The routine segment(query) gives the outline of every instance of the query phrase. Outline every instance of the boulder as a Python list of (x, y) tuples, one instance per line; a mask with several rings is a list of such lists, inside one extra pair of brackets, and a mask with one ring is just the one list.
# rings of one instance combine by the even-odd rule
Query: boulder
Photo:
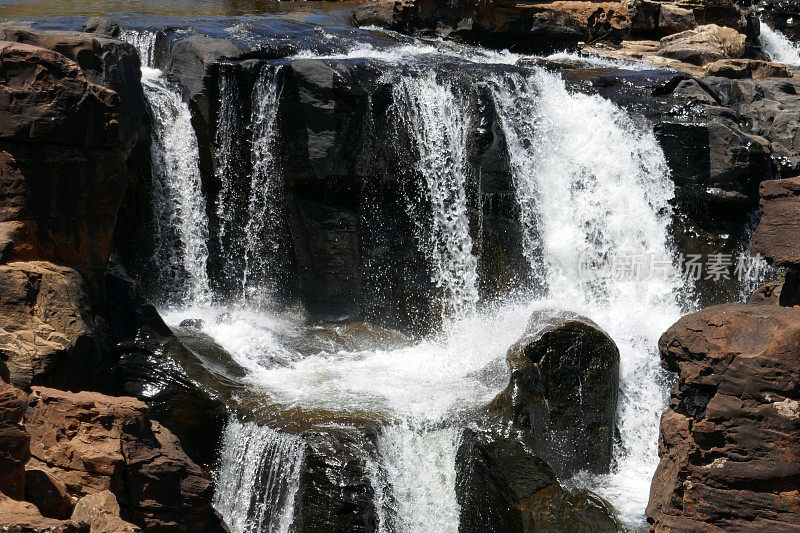
[(72, 266), (95, 283), (94, 292), (101, 293), (98, 279), (107, 262), (116, 215), (127, 184), (125, 165), (126, 143), (120, 132), (120, 98), (115, 92), (90, 82), (79, 65), (61, 54), (31, 45), (3, 42), (0, 46), (0, 60), (3, 64), (0, 87), (0, 101), (7, 103), (0, 107), (0, 188), (7, 192), (0, 200), (0, 262), (44, 260)]
[(721, 27), (715, 24), (707, 24), (696, 28), (662, 38), (659, 47), (659, 55), (697, 65), (702, 65), (719, 60), (731, 58), (735, 59), (743, 56), (745, 51), (745, 44), (746, 36), (731, 28)]
[(88, 19), (82, 24), (81, 29), (86, 33), (90, 33), (111, 38), (117, 38), (121, 31), (121, 29), (117, 22), (112, 19), (104, 17), (93, 17)]
[(110, 490), (105, 490), (82, 497), (77, 503), (72, 514), (72, 520), (81, 521), (89, 524), (92, 531), (123, 533), (140, 533), (142, 529), (120, 518), (120, 508), (116, 498)]
[(30, 457), (30, 438), (21, 423), (27, 406), (27, 395), (23, 392), (0, 379), (0, 493), (16, 500), (22, 500), (25, 496), (25, 482), (26, 478), (25, 465)]
[(67, 519), (71, 516), (75, 502), (64, 484), (55, 477), (42, 470), (33, 468), (26, 470), (25, 485), (25, 501), (35, 504), (43, 516), (60, 519)]
[(25, 420), (25, 427), (31, 435), (31, 459), (29, 467), (38, 469), (61, 481), (73, 497), (81, 497), (107, 490), (114, 494), (125, 513), (122, 518), (135, 524), (144, 530), (173, 531), (227, 531), (221, 519), (211, 506), (212, 486), (202, 475), (202, 470), (185, 455), (177, 438), (160, 424), (147, 418), (147, 405), (133, 398), (108, 396), (90, 392), (71, 393), (42, 387), (33, 387)]
[(752, 239), (752, 253), (758, 253), (765, 257), (768, 262), (774, 266), (800, 269), (800, 177), (766, 181), (760, 185), (762, 217)]
[(659, 438), (660, 462), (653, 479), (647, 515), (655, 531), (694, 531), (747, 530), (792, 531), (800, 521), (797, 495), (800, 490), (800, 399), (796, 379), (800, 371), (800, 310), (772, 305), (729, 304), (709, 308), (682, 318), (661, 337), (659, 344), (663, 366), (678, 373), (678, 380), (672, 390), (669, 409), (662, 415)]
[(707, 64), (706, 71), (709, 76), (717, 76), (735, 79), (748, 78), (758, 79), (773, 78), (789, 78), (791, 75), (784, 64), (766, 61), (751, 59), (723, 59)]
[(658, 28), (660, 33), (664, 35), (669, 35), (686, 31), (691, 30), (697, 27), (697, 23), (695, 19), (692, 9), (685, 9), (672, 4), (664, 3), (660, 5), (658, 20)]
[(784, 284), (784, 279), (780, 279), (768, 283), (762, 286), (752, 293), (747, 302), (748, 304), (757, 305), (765, 304), (774, 305), (779, 305), (781, 290)]
[(507, 359), (511, 372), (510, 384), (492, 403), (491, 410), (514, 427), (529, 433), (539, 456), (549, 464), (559, 476), (568, 476), (583, 470), (599, 473), (608, 471), (610, 465), (617, 403), (619, 374), (619, 351), (611, 338), (591, 321), (576, 314), (546, 310), (533, 313), (525, 334), (508, 352)]
[(526, 439), (509, 436), (501, 430), (486, 430), (467, 428), (462, 433), (457, 454), (458, 473), (456, 491), (461, 510), (459, 532), (464, 533), (478, 533), (488, 531), (530, 532), (539, 531), (581, 531), (614, 532), (622, 530), (611, 505), (588, 491), (563, 489), (559, 484), (554, 471), (540, 457)]
[[(9, 22), (0, 24), (0, 40), (22, 43), (51, 50), (77, 63), (82, 73), (89, 82), (106, 88), (116, 93), (119, 102), (117, 132), (122, 148), (127, 156), (138, 142), (147, 147), (150, 141), (150, 117), (145, 102), (141, 81), (140, 63), (136, 49), (131, 45), (116, 39), (120, 28), (111, 20), (94, 18), (87, 23), (94, 33), (63, 31), (35, 30), (25, 23)], [(66, 135), (60, 138), (73, 140)]]
[(71, 520), (63, 521), (44, 517), (40, 514), (35, 505), (27, 502), (12, 499), (0, 492), (0, 531), (12, 533), (90, 533), (90, 526), (86, 522)]
[(76, 270), (44, 262), (0, 264), (0, 373), (17, 387), (28, 388), (34, 383), (67, 388), (84, 388), (93, 384), (102, 363), (106, 332), (104, 321), (95, 314), (84, 280)]

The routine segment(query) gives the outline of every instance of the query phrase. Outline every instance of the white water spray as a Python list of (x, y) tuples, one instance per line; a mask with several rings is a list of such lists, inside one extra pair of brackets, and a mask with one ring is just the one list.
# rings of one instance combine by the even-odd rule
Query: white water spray
[(233, 418), (229, 422), (223, 435), (221, 463), (217, 474), (214, 504), (233, 533), (288, 533), (293, 520), (296, 495), (299, 487), (301, 468), (303, 462), (305, 445), (301, 438), (251, 423), (242, 423)]
[(787, 38), (784, 34), (771, 28), (762, 21), (760, 24), (760, 41), (764, 52), (769, 56), (772, 61), (783, 63), (789, 66), (800, 67), (800, 47)]

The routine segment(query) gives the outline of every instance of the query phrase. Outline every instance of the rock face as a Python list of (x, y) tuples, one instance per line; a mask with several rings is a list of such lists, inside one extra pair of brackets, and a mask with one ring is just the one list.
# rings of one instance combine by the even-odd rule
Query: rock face
[(515, 427), (529, 434), (539, 455), (561, 476), (565, 477), (583, 470), (599, 473), (607, 471), (610, 465), (618, 391), (619, 369), (619, 352), (612, 339), (595, 324), (583, 317), (569, 313), (542, 311), (533, 314), (526, 333), (508, 352), (507, 359), (512, 373), (509, 387), (494, 400), (492, 408)]
[(62, 482), (72, 496), (81, 497), (107, 490), (111, 491), (119, 502), (126, 520), (142, 527), (144, 531), (227, 531), (221, 519), (211, 506), (212, 488), (210, 482), (203, 478), (200, 468), (184, 454), (176, 437), (157, 422), (150, 421), (145, 415), (147, 406), (134, 398), (113, 397), (87, 392), (71, 393), (40, 387), (33, 387), (25, 420), (25, 426), (31, 436), (31, 460), (28, 468), (37, 468)]
[(462, 434), (457, 456), (458, 472), (456, 491), (461, 510), (459, 533), (477, 533), (489, 531), (527, 532), (542, 531), (582, 531), (615, 532), (620, 530), (611, 506), (587, 491), (569, 491), (561, 488), (551, 467), (538, 456), (530, 442), (489, 430), (465, 429)]
[(0, 307), (2, 314), (0, 321), (0, 377), (21, 388), (26, 388), (35, 383), (68, 388), (84, 388), (92, 383), (102, 359), (105, 329), (103, 320), (94, 314), (83, 277), (74, 270), (44, 262), (0, 264)]
[(660, 463), (653, 480), (647, 514), (656, 531), (704, 531), (758, 529), (774, 531), (792, 531), (800, 521), (800, 509), (797, 504), (800, 475), (800, 398), (797, 387), (797, 377), (800, 372), (800, 310), (770, 305), (731, 304), (709, 308), (681, 319), (662, 336), (659, 345), (664, 366), (679, 373), (679, 380), (673, 389), (669, 410), (662, 416), (659, 440)]
[(761, 198), (762, 218), (753, 236), (752, 245), (752, 252), (762, 254), (772, 265), (800, 269), (800, 204), (800, 177), (787, 179), (766, 181), (761, 184)]
[(724, 59), (736, 59), (744, 56), (746, 36), (731, 28), (723, 27), (713, 24), (709, 24), (662, 38), (660, 42), (659, 55), (692, 64), (701, 65)]
[(717, 76), (735, 79), (746, 78), (760, 79), (773, 78), (789, 78), (791, 76), (784, 64), (751, 59), (723, 59), (706, 65), (706, 73), (710, 76)]
[(77, 503), (72, 514), (72, 520), (88, 523), (93, 531), (105, 531), (119, 533), (140, 533), (142, 529), (121, 519), (120, 514), (121, 510), (114, 494), (108, 490), (99, 492), (82, 497)]
[(636, 37), (652, 39), (657, 36), (664, 36), (693, 29), (699, 24), (714, 24), (733, 28), (739, 31), (744, 31), (746, 22), (744, 12), (734, 0), (700, 0), (684, 1), (628, 0), (627, 5), (632, 24), (631, 34)]

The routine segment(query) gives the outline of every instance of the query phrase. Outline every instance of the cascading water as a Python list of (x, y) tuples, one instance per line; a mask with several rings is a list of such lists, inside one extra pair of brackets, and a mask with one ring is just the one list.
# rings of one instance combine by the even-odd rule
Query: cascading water
[[(673, 262), (667, 235), (673, 187), (662, 151), (652, 133), (637, 128), (619, 108), (600, 97), (569, 93), (560, 78), (541, 70), (526, 80), (518, 75), (496, 80), (490, 84), (507, 142), (525, 230), (536, 229), (540, 241), (544, 263), (537, 265), (549, 291), (545, 299), (556, 307), (580, 312), (600, 324), (616, 341), (621, 353), (620, 392), (617, 422), (621, 440), (615, 451), (615, 466), (613, 474), (595, 480), (599, 492), (615, 504), (624, 518), (635, 524), (643, 518), (651, 478), (657, 464), (657, 441), (659, 418), (666, 405), (666, 385), (656, 348), (659, 335), (680, 316), (681, 277)], [(520, 120), (520, 110), (531, 113), (527, 120)], [(524, 224), (528, 217), (538, 220), (536, 224)]]
[[(426, 189), (422, 194), (430, 204), (430, 221), (417, 219), (419, 241), (423, 252), (431, 264), (432, 280), (441, 292), (442, 306), (446, 315), (453, 316), (474, 310), (478, 300), (477, 281), (477, 261), (472, 252), (473, 244), (470, 236), (466, 194), (467, 150), (467, 137), (471, 123), (467, 108), (448, 83), (438, 81), (434, 72), (412, 76), (403, 76), (394, 86), (393, 94), (396, 119), (411, 135), (414, 148), (418, 154), (416, 170), (425, 181)], [(416, 198), (408, 198), (409, 202), (415, 202)], [(408, 206), (412, 210), (418, 206)]]
[(794, 43), (780, 32), (771, 28), (762, 21), (760, 24), (760, 34), (759, 38), (764, 52), (774, 61), (786, 64), (787, 66), (800, 67), (800, 46)]
[(260, 533), (288, 533), (293, 520), (296, 494), (298, 490), (304, 453), (304, 444), (301, 438), (251, 423), (243, 423), (232, 418), (226, 427), (222, 443), (223, 455), (217, 472), (214, 504), (233, 532)]
[(137, 47), (142, 63), (142, 84), (146, 100), (153, 116), (151, 149), (152, 201), (155, 227), (153, 261), (158, 267), (159, 285), (167, 293), (162, 295), (168, 302), (180, 304), (207, 300), (210, 295), (207, 270), (208, 250), (208, 225), (205, 200), (202, 193), (197, 137), (191, 123), (191, 112), (178, 91), (171, 86), (162, 71), (152, 68), (156, 38), (154, 33), (125, 31), (121, 37)]

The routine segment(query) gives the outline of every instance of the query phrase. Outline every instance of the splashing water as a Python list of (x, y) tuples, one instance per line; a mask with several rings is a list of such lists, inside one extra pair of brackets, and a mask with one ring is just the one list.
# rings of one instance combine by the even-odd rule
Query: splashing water
[(759, 38), (764, 52), (769, 56), (772, 61), (783, 63), (789, 66), (800, 67), (800, 46), (794, 43), (790, 40), (778, 30), (774, 30), (762, 21), (760, 24), (760, 34)]
[[(570, 93), (560, 78), (541, 70), (525, 80), (519, 75), (494, 81), (494, 97), (507, 140), (523, 220), (534, 218), (538, 224), (524, 224), (526, 230), (537, 229), (541, 247), (544, 263), (538, 267), (550, 293), (546, 299), (559, 308), (580, 312), (595, 321), (611, 335), (621, 351), (620, 396), (617, 421), (621, 442), (616, 449), (614, 474), (593, 479), (598, 491), (619, 509), (623, 519), (632, 524), (642, 523), (651, 477), (658, 462), (657, 441), (659, 418), (666, 405), (666, 386), (656, 347), (660, 334), (682, 314), (677, 299), (683, 286), (673, 262), (667, 234), (673, 185), (661, 150), (652, 132), (639, 130), (621, 109), (601, 97)], [(643, 261), (641, 272), (628, 278), (619, 276), (616, 267), (630, 261)], [(520, 120), (520, 110), (531, 112), (529, 121)]]
[[(460, 315), (474, 310), (478, 301), (477, 278), (477, 261), (472, 252), (473, 244), (470, 236), (465, 184), (467, 180), (467, 136), (472, 122), (465, 104), (448, 83), (438, 81), (434, 72), (421, 75), (403, 77), (393, 86), (394, 112), (399, 122), (403, 124), (411, 135), (414, 147), (418, 153), (417, 170), (428, 187), (424, 194), (430, 203), (430, 222), (417, 219), (419, 243), (431, 266), (432, 279), (441, 293), (443, 309), (446, 316)], [(410, 197), (408, 202), (415, 202), (416, 198)], [(418, 206), (410, 205), (409, 210), (413, 210)]]
[(177, 303), (208, 301), (210, 294), (207, 266), (208, 254), (208, 223), (199, 167), (199, 151), (196, 135), (191, 123), (191, 112), (179, 93), (167, 80), (162, 71), (149, 67), (153, 61), (155, 45), (155, 33), (126, 31), (121, 36), (137, 47), (142, 63), (142, 84), (146, 100), (153, 116), (151, 149), (152, 203), (155, 226), (153, 261), (158, 267), (159, 284), (166, 293), (164, 297)]
[(296, 495), (298, 491), (305, 446), (301, 438), (251, 423), (242, 423), (233, 418), (229, 422), (223, 434), (221, 463), (217, 472), (214, 504), (232, 531), (239, 533), (288, 533), (293, 520)]

